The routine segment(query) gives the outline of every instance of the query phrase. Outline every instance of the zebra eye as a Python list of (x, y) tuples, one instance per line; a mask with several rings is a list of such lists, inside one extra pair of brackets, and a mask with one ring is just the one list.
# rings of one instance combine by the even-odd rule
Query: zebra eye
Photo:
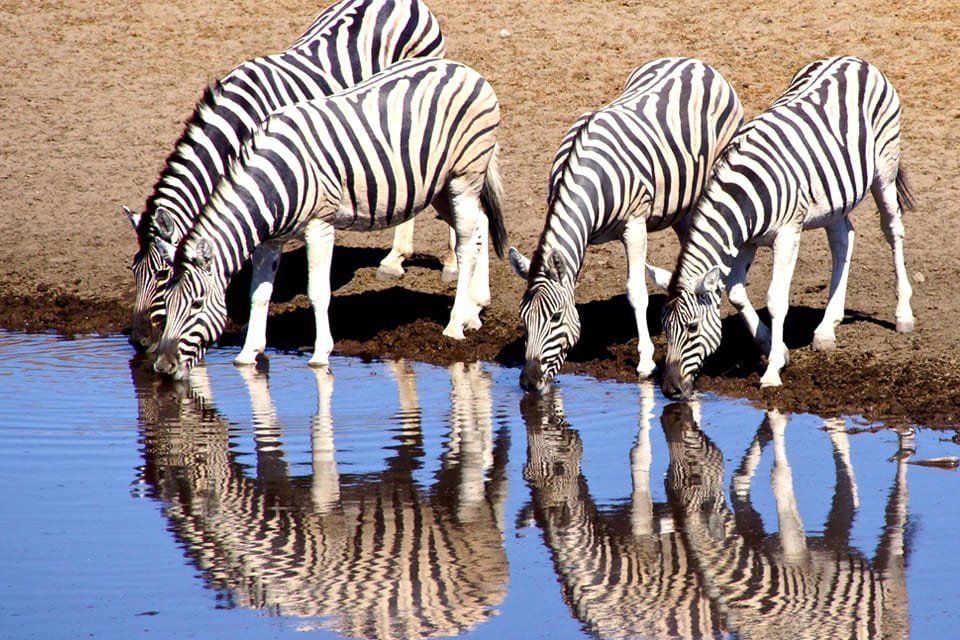
[(191, 309), (194, 311), (200, 311), (203, 307), (203, 301), (199, 299), (194, 301), (193, 301), (191, 305)]
[(689, 333), (696, 333), (699, 328), (699, 321), (694, 320), (687, 323), (686, 328)]
[(556, 311), (551, 317), (551, 322), (556, 323), (560, 322), (560, 321), (562, 317), (562, 313), (560, 311)]
[(156, 272), (156, 277), (159, 282), (165, 282), (169, 279), (170, 275), (170, 269), (161, 269)]

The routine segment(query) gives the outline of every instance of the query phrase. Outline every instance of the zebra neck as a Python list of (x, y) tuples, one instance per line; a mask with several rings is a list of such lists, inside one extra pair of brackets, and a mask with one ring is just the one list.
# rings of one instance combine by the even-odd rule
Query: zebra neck
[(713, 268), (719, 268), (723, 278), (728, 275), (742, 245), (739, 226), (729, 224), (724, 220), (717, 221), (713, 216), (704, 215), (702, 207), (695, 212), (686, 240), (682, 244), (675, 271), (669, 287), (671, 297), (681, 290), (687, 290), (691, 287)]
[(556, 203), (549, 210), (545, 226), (532, 261), (531, 271), (539, 270), (548, 256), (559, 255), (572, 277), (571, 281), (575, 283), (582, 268), (593, 222), (593, 216), (580, 214)]

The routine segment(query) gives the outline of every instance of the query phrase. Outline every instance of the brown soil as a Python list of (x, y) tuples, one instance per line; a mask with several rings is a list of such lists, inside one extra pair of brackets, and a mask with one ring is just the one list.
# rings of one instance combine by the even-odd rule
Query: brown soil
[[(919, 207), (907, 216), (907, 263), (915, 288), (916, 332), (899, 336), (893, 329), (893, 272), (873, 201), (864, 202), (851, 216), (858, 231), (845, 318), (836, 351), (818, 354), (808, 347), (825, 301), (830, 259), (823, 233), (805, 234), (794, 284), (788, 330), (793, 359), (780, 390), (759, 392), (760, 360), (735, 317), (728, 317), (722, 351), (712, 360), (700, 387), (782, 408), (832, 414), (861, 413), (870, 420), (941, 425), (960, 421), (960, 301), (953, 287), (960, 279), (957, 203), (960, 199), (960, 78), (954, 58), (960, 43), (960, 4), (947, 0), (901, 2), (800, 0), (790, 6), (701, 0), (655, 4), (630, 0), (484, 0), (431, 0), (447, 38), (449, 57), (468, 63), (489, 77), (503, 104), (503, 174), (511, 242), (530, 252), (542, 226), (547, 168), (563, 132), (578, 114), (613, 99), (632, 67), (653, 57), (689, 54), (713, 64), (735, 84), (749, 118), (778, 96), (795, 70), (817, 57), (838, 54), (860, 55), (887, 72), (902, 96), (905, 159)], [(135, 250), (135, 236), (119, 207), (141, 208), (181, 128), (205, 85), (244, 59), (285, 48), (327, 3), (298, 1), (203, 3), (190, 1), (46, 0), (26, 3), (0, 0), (0, 103), (4, 114), (0, 175), (0, 326), (66, 332), (117, 332), (128, 326), (134, 284), (126, 268)], [(401, 282), (377, 282), (373, 273), (391, 234), (340, 234), (332, 318), (338, 351), (373, 356), (399, 355), (440, 362), (475, 357), (516, 364), (523, 354), (516, 308), (523, 287), (504, 260), (491, 264), (494, 304), (484, 313), (485, 327), (458, 344), (440, 336), (451, 301), (451, 288), (440, 284), (438, 254), (446, 232), (440, 222), (423, 218), (419, 224), (418, 258)], [(568, 369), (607, 378), (634, 379), (636, 336), (624, 290), (624, 259), (619, 244), (592, 248), (578, 291), (584, 324), (582, 341), (569, 358)], [(291, 348), (312, 344), (312, 322), (302, 297), (275, 306), (270, 334), (274, 345)], [(669, 267), (677, 251), (673, 236), (661, 233), (651, 241), (651, 261)], [(751, 275), (753, 297), (762, 308), (770, 254), (761, 254)], [(285, 260), (288, 284), (296, 291), (303, 281), (302, 257), (295, 253)], [(656, 320), (662, 298), (654, 296), (650, 316)]]

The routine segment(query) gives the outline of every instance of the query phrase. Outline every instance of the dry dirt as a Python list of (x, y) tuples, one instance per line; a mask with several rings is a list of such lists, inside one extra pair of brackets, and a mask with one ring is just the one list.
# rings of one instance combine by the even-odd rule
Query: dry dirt
[[(854, 54), (873, 62), (890, 77), (902, 96), (905, 162), (919, 206), (907, 218), (906, 262), (914, 285), (915, 333), (899, 336), (893, 329), (893, 272), (873, 201), (864, 202), (851, 216), (858, 232), (843, 326), (834, 352), (820, 354), (808, 348), (826, 298), (830, 258), (823, 233), (806, 233), (793, 286), (788, 330), (793, 359), (780, 390), (759, 392), (760, 360), (736, 317), (728, 316), (723, 345), (700, 382), (701, 387), (787, 410), (807, 410), (829, 415), (860, 412), (870, 420), (948, 426), (960, 422), (960, 303), (954, 289), (959, 279), (960, 76), (955, 57), (960, 44), (960, 4), (950, 0), (754, 3), (707, 0), (654, 3), (629, 0), (431, 0), (430, 5), (441, 21), (451, 58), (466, 62), (488, 77), (501, 99), (506, 218), (512, 244), (530, 252), (542, 225), (548, 164), (563, 133), (578, 114), (613, 99), (632, 68), (651, 58), (670, 55), (697, 56), (718, 68), (736, 86), (749, 118), (779, 95), (796, 68), (823, 55)], [(174, 0), (39, 0), (32, 2), (0, 0), (0, 106), (3, 112), (0, 177), (0, 327), (73, 333), (122, 331), (128, 326), (134, 285), (127, 268), (137, 243), (120, 205), (140, 209), (204, 86), (247, 58), (284, 49), (327, 3), (296, 0), (209, 2)], [(401, 282), (377, 282), (373, 273), (391, 234), (340, 234), (335, 262), (334, 335), (340, 353), (414, 357), (438, 362), (477, 357), (515, 365), (523, 354), (516, 308), (523, 287), (504, 260), (491, 264), (494, 299), (482, 329), (456, 345), (440, 336), (453, 294), (440, 280), (437, 258), (446, 230), (437, 220), (424, 217), (419, 222), (418, 256)], [(618, 243), (592, 248), (577, 292), (583, 318), (583, 340), (570, 356), (567, 370), (632, 380), (637, 339), (624, 289), (624, 257)], [(295, 349), (312, 343), (312, 324), (302, 296), (275, 306), (269, 336), (275, 346)], [(303, 257), (295, 251), (285, 259), (279, 297), (287, 299), (303, 287)], [(678, 249), (671, 233), (652, 237), (651, 261), (669, 267)], [(763, 308), (770, 254), (760, 254), (751, 275), (751, 296)], [(650, 314), (655, 326), (662, 298), (654, 295)], [(235, 328), (223, 340), (237, 341)], [(663, 336), (655, 337), (662, 358)]]

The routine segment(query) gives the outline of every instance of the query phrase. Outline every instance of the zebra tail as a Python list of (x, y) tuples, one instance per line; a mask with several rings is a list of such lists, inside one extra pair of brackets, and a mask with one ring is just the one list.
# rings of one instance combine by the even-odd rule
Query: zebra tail
[(484, 183), (480, 194), (481, 204), (488, 218), (489, 230), (489, 236), (498, 257), (503, 258), (505, 254), (505, 248), (507, 244), (507, 233), (504, 222), (502, 210), (503, 190), (499, 172), (499, 145), (496, 144), (484, 177)]
[(899, 168), (896, 178), (896, 186), (899, 203), (902, 209), (911, 210), (915, 210), (915, 199), (908, 183), (906, 174), (902, 168)]

